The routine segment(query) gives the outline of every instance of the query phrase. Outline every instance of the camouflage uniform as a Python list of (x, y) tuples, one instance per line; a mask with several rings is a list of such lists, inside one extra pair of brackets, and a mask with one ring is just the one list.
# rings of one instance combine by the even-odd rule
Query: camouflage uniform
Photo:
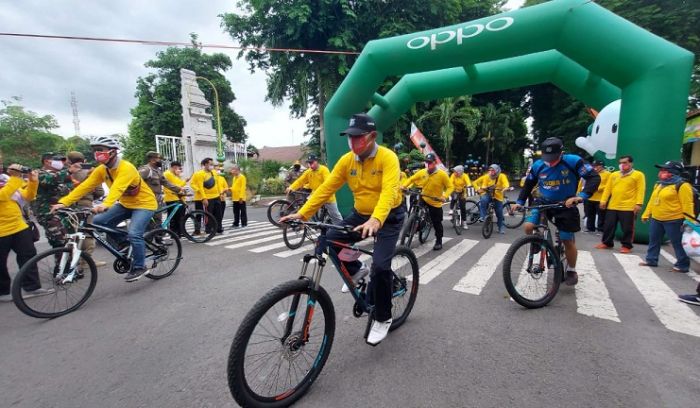
[[(93, 205), (93, 201), (100, 199), (104, 196), (105, 192), (102, 186), (96, 187), (96, 189), (82, 197), (75, 205), (77, 207), (81, 209), (92, 209)], [(77, 187), (77, 185), (87, 179), (92, 170), (82, 169), (72, 175), (73, 187)], [(92, 255), (96, 246), (94, 238), (86, 237), (83, 243), (82, 250), (89, 255)], [(87, 264), (81, 257), (80, 262), (80, 267), (83, 271), (87, 269)], [(86, 221), (88, 222), (92, 222), (92, 214)], [(68, 154), (68, 159), (71, 160), (71, 153)]]
[(36, 200), (32, 202), (32, 210), (36, 217), (39, 224), (44, 228), (46, 237), (49, 243), (53, 247), (59, 247), (65, 245), (67, 231), (60, 218), (50, 213), (50, 207), (58, 202), (58, 200), (69, 193), (72, 187), (71, 179), (67, 169), (60, 170), (60, 171), (41, 169), (39, 171), (39, 185)]

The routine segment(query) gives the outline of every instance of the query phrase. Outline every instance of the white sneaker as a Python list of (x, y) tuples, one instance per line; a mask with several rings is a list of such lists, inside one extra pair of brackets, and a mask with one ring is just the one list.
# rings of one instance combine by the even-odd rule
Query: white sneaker
[[(357, 285), (360, 280), (368, 275), (370, 271), (366, 264), (363, 261), (361, 267), (356, 274), (352, 276), (352, 279), (355, 286)], [(344, 293), (348, 293), (349, 291), (348, 285), (344, 283), (342, 289), (341, 287), (341, 292)]]
[(383, 340), (387, 337), (390, 327), (392, 323), (393, 319), (390, 319), (384, 322), (373, 321), (369, 334), (366, 341), (369, 345), (375, 346), (379, 344)]
[(99, 260), (94, 260), (95, 266), (98, 267), (105, 266), (107, 263), (105, 261)]
[(55, 289), (51, 288), (51, 289), (40, 288), (32, 291), (22, 291), (22, 298), (25, 299), (41, 296), (52, 294), (56, 292)]
[(453, 210), (449, 210), (448, 215), (451, 215), (449, 216), (453, 215)]
[(463, 221), (462, 223), (462, 227), (464, 230), (468, 230), (469, 228), (467, 223)]

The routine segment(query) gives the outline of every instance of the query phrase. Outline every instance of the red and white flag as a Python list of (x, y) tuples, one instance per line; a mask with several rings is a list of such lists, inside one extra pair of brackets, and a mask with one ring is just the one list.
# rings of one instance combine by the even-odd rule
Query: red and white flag
[[(446, 168), (442, 162), (438, 154), (434, 150), (427, 139), (412, 121), (411, 126), (411, 133), (410, 138), (418, 150), (423, 151), (421, 152), (425, 155), (432, 153), (436, 155), (438, 167), (443, 170), (446, 170)], [(425, 144), (425, 148), (421, 148), (422, 143)]]

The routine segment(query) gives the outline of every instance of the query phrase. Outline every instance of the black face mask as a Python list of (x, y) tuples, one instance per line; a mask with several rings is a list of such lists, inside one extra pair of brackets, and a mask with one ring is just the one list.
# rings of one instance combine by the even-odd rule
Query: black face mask
[(154, 166), (159, 168), (162, 167), (162, 162), (158, 161), (159, 162), (155, 162), (154, 165)]
[(300, 170), (300, 166), (296, 165), (295, 164), (294, 168), (297, 172), (298, 171)]

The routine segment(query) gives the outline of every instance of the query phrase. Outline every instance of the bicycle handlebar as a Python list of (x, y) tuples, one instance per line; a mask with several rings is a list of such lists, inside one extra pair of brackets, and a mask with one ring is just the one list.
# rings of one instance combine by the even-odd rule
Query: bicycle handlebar
[(332, 229), (349, 233), (353, 232), (354, 227), (345, 225), (341, 225), (329, 224), (320, 222), (308, 221), (292, 220), (290, 221), (282, 222), (283, 224), (287, 224), (292, 226), (303, 225), (307, 227), (315, 229), (324, 230)]
[(521, 206), (522, 211), (523, 210), (541, 210), (562, 208), (566, 208), (565, 203), (563, 202), (559, 202), (557, 203), (545, 204), (526, 207), (527, 206)]
[(405, 191), (404, 189), (404, 194), (413, 194), (438, 201), (444, 201), (442, 200), (444, 199), (426, 195), (422, 193), (422, 190), (414, 189), (406, 189)]

